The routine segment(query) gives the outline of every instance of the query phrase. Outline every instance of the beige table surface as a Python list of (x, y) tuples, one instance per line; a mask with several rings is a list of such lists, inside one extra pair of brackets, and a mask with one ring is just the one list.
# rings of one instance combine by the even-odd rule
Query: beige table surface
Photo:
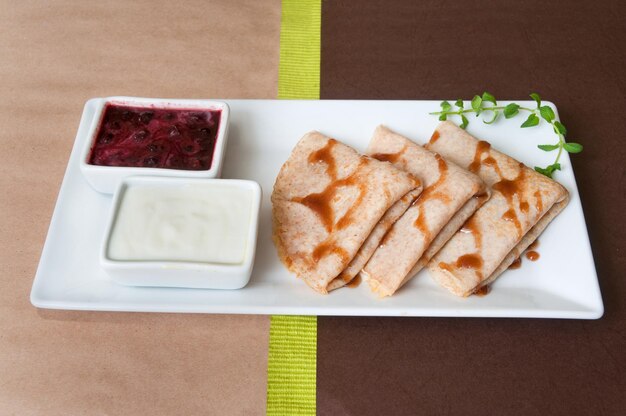
[(155, 2), (151, 1), (66, 1), (46, 2), (1, 0), (0, 5), (0, 321), (0, 415), (156, 414), (263, 414), (265, 409), (268, 317), (40, 311), (29, 304), (30, 289), (84, 103), (91, 97), (114, 95), (189, 98), (275, 98), (277, 90), (280, 16), (280, 0)]

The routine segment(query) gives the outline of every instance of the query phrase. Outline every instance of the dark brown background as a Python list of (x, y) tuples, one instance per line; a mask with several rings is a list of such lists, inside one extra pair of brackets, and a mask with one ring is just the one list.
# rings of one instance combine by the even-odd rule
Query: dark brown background
[(431, 414), (496, 415), (573, 414), (626, 415), (626, 335), (625, 226), (626, 172), (625, 167), (626, 129), (623, 112), (626, 107), (625, 2), (577, 1), (405, 1), (388, 1), (324, 1), (322, 11), (321, 99), (415, 99), (470, 98), (486, 89), (501, 99), (526, 99), (533, 90), (557, 104), (562, 121), (568, 128), (569, 138), (585, 145), (585, 151), (573, 159), (605, 304), (605, 316), (597, 321), (490, 319), (319, 318), (318, 339), (318, 414), (323, 415), (348, 414)]

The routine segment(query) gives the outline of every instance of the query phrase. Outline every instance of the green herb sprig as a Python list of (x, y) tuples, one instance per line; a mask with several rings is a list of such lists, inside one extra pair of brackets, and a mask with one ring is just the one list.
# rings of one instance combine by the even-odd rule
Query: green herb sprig
[(476, 118), (483, 113), (490, 113), (489, 117), (483, 119), (484, 124), (493, 124), (502, 113), (506, 119), (510, 119), (522, 111), (530, 112), (527, 119), (520, 125), (522, 129), (539, 125), (541, 118), (551, 124), (558, 140), (556, 144), (547, 144), (539, 145), (538, 148), (547, 152), (558, 150), (555, 161), (546, 167), (534, 167), (536, 171), (552, 179), (554, 172), (562, 169), (559, 161), (563, 151), (570, 153), (580, 153), (584, 149), (581, 144), (564, 141), (567, 131), (565, 126), (557, 120), (554, 112), (550, 106), (542, 104), (541, 98), (536, 92), (529, 95), (536, 103), (536, 108), (524, 107), (516, 103), (511, 103), (505, 106), (499, 106), (494, 96), (486, 91), (481, 96), (477, 95), (472, 98), (470, 108), (464, 108), (464, 103), (462, 99), (458, 99), (453, 105), (446, 101), (440, 102), (441, 111), (429, 113), (433, 115), (438, 115), (441, 121), (447, 120), (451, 116), (461, 116), (461, 128), (465, 129), (469, 123), (469, 119), (464, 114), (475, 113)]

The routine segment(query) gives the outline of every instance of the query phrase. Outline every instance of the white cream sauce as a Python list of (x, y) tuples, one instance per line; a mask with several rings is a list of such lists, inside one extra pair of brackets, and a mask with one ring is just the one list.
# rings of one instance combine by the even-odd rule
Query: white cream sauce
[(253, 195), (251, 190), (213, 184), (195, 184), (182, 186), (129, 186), (124, 192), (109, 241), (108, 256), (115, 260), (185, 261), (224, 264), (239, 264), (244, 261), (252, 212)]

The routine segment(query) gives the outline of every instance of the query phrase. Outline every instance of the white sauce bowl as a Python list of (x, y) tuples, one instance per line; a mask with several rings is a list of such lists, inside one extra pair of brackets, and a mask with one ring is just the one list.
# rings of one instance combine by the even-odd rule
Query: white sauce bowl
[(185, 178), (174, 178), (143, 176), (135, 176), (122, 179), (116, 191), (100, 255), (101, 266), (113, 280), (124, 285), (139, 286), (224, 289), (236, 289), (244, 287), (249, 281), (254, 263), (261, 196), (261, 188), (257, 182), (245, 180)]

